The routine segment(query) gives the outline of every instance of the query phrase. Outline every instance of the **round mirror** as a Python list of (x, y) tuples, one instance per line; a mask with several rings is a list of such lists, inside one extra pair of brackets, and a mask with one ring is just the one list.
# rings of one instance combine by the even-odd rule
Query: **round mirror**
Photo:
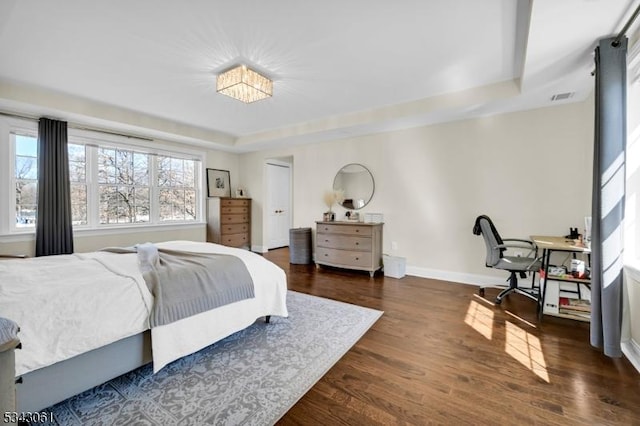
[(334, 180), (333, 187), (334, 191), (343, 191), (344, 195), (344, 200), (340, 203), (344, 208), (356, 210), (364, 207), (369, 203), (373, 196), (375, 187), (373, 177), (371, 173), (365, 166), (355, 163), (345, 165), (336, 175)]

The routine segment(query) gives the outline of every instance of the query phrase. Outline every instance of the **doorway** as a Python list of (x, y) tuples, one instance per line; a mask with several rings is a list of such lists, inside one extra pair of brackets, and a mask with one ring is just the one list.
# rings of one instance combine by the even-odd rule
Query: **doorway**
[(291, 163), (278, 160), (267, 160), (266, 165), (266, 175), (267, 197), (266, 209), (267, 223), (267, 250), (272, 249), (289, 246), (289, 230), (291, 226)]

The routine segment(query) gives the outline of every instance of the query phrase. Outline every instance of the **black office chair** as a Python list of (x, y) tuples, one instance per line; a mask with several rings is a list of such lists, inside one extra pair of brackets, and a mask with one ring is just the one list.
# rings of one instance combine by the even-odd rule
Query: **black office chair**
[[(518, 239), (502, 239), (496, 229), (493, 223), (489, 217), (485, 215), (477, 216), (473, 230), (474, 235), (478, 235), (482, 234), (486, 247), (486, 266), (491, 268), (500, 269), (510, 272), (510, 277), (506, 280), (510, 283), (507, 288), (500, 292), (495, 301), (499, 305), (504, 297), (514, 292), (524, 295), (534, 300), (539, 304), (539, 287), (535, 286), (535, 272), (540, 270), (541, 260), (537, 256), (537, 249), (534, 243), (530, 240)], [(526, 278), (528, 272), (533, 273), (532, 284), (531, 288), (522, 288), (518, 287), (518, 274), (522, 278)], [(509, 248), (513, 249), (517, 248), (529, 250), (527, 254), (523, 256), (508, 256), (504, 254)], [(484, 296), (484, 290), (488, 287), (497, 287), (495, 286), (482, 286), (479, 291), (480, 296)]]

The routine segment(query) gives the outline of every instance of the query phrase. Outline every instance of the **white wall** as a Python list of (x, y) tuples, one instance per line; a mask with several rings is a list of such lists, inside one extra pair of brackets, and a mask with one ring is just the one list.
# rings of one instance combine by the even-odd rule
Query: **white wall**
[[(266, 158), (289, 156), (293, 157), (293, 227), (314, 227), (326, 209), (321, 196), (331, 187), (336, 172), (347, 163), (363, 163), (374, 175), (376, 192), (370, 204), (361, 211), (384, 213), (384, 249), (385, 253), (406, 257), (409, 274), (446, 278), (463, 282), (481, 283), (503, 281), (503, 274), (484, 267), (484, 247), (481, 238), (472, 234), (473, 221), (481, 213), (492, 217), (502, 235), (509, 237), (527, 237), (532, 234), (565, 235), (571, 226), (582, 228), (585, 215), (590, 215), (593, 129), (593, 100), (585, 102), (354, 138), (241, 155), (240, 163), (241, 174), (258, 211), (263, 203), (263, 163)], [(252, 237), (254, 244), (260, 245), (263, 238), (262, 216), (253, 214)], [(391, 242), (396, 242), (398, 249), (391, 251)], [(338, 208), (339, 217), (345, 211)]]

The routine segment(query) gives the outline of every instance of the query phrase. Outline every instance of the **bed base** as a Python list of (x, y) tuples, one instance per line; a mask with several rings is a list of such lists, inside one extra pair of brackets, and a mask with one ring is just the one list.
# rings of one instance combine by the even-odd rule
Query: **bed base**
[[(37, 412), (126, 373), (152, 362), (151, 335), (150, 329), (143, 332), (46, 367), (28, 373), (16, 379), (16, 402), (18, 412)], [(270, 323), (271, 316), (264, 316), (265, 323)]]
[(151, 334), (149, 330), (143, 332), (76, 356), (67, 360), (25, 374), (19, 378), (16, 385), (17, 412), (34, 412), (42, 410), (64, 400), (101, 384), (144, 365), (152, 361), (151, 352)]

